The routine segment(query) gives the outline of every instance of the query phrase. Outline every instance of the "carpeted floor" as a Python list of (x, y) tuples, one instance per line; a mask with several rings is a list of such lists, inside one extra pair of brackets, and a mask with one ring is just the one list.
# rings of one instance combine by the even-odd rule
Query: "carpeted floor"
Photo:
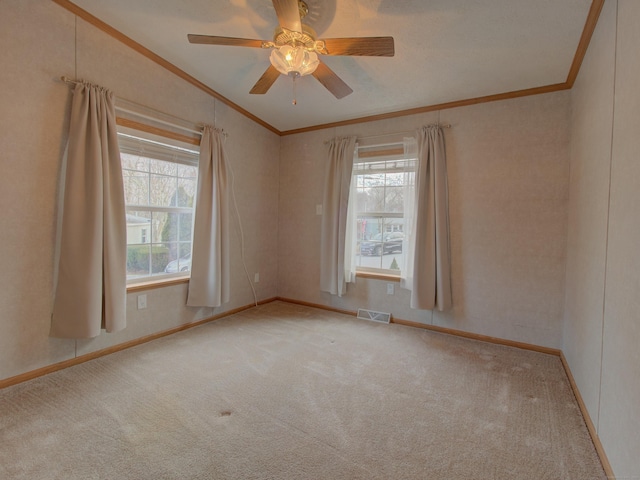
[(0, 479), (369, 479), (526, 479), (591, 480), (606, 478), (560, 362), (557, 357), (394, 325), (382, 325), (328, 312), (275, 301), (234, 316), (102, 358), (0, 391)]

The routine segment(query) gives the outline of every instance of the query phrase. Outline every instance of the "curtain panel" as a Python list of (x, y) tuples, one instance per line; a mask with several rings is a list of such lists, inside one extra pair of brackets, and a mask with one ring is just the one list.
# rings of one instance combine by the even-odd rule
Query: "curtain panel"
[(320, 286), (322, 291), (341, 296), (346, 293), (346, 284), (352, 280), (349, 273), (351, 266), (351, 259), (345, 264), (345, 248), (347, 233), (347, 217), (352, 173), (356, 142), (356, 136), (333, 139), (329, 145), (329, 155), (326, 169), (321, 236), (321, 247), (320, 258), (321, 262), (320, 275)]
[(102, 328), (111, 333), (126, 327), (126, 230), (124, 193), (120, 155), (117, 137), (114, 94), (100, 87), (86, 83), (78, 83), (74, 90), (71, 110), (69, 136), (63, 164), (60, 186), (62, 203), (59, 207), (59, 223), (55, 288), (50, 334), (55, 337), (70, 338), (90, 338), (99, 335)]
[(432, 310), (434, 308), (443, 311), (450, 308), (452, 304), (448, 202), (448, 195), (445, 146), (443, 130), (437, 126), (429, 126), (418, 130), (415, 144), (409, 141), (405, 143), (405, 150), (408, 155), (417, 155), (418, 162), (415, 180), (415, 191), (405, 197), (405, 212), (408, 235), (406, 262), (401, 274), (401, 286), (411, 290), (410, 307), (416, 309)]
[(415, 250), (416, 246), (415, 227), (417, 213), (416, 210), (416, 179), (418, 164), (418, 148), (416, 140), (414, 137), (403, 138), (404, 159), (409, 160), (413, 160), (410, 171), (404, 172), (403, 207), (404, 237), (403, 242), (403, 260), (400, 266), (401, 276), (401, 286), (412, 291), (413, 279), (413, 273)]
[(230, 200), (229, 168), (224, 148), (222, 132), (207, 125), (204, 129), (200, 149), (198, 180), (194, 220), (194, 230), (191, 275), (188, 292), (187, 305), (195, 307), (217, 307), (229, 301), (230, 295), (230, 271), (229, 222)]

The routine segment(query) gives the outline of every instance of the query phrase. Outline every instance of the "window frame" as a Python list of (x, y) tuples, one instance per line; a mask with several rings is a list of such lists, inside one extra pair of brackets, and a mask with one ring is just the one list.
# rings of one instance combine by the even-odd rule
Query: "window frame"
[[(369, 146), (365, 145), (357, 145), (357, 153), (354, 157), (354, 166), (352, 174), (352, 188), (358, 188), (355, 177), (358, 173), (357, 165), (370, 163), (391, 162), (407, 162), (412, 168), (398, 168), (397, 172), (417, 171), (417, 158), (406, 158), (402, 141), (395, 141), (387, 144)], [(402, 273), (401, 269), (390, 269), (358, 265), (356, 260), (355, 275), (358, 277), (400, 282)], [(354, 216), (356, 223), (356, 230), (359, 223), (359, 219), (365, 217), (385, 219), (394, 218), (404, 219), (404, 204), (402, 212), (381, 211), (361, 212), (356, 210)], [(356, 235), (354, 257), (362, 257), (359, 246), (361, 240), (357, 239), (358, 233)], [(405, 236), (402, 244), (404, 253), (407, 246), (407, 240)], [(387, 173), (389, 169), (380, 169), (380, 173)], [(379, 233), (383, 234), (392, 232), (386, 232), (383, 227)], [(382, 249), (381, 257), (384, 257), (384, 242)], [(388, 187), (385, 182), (384, 188)]]
[[(154, 160), (164, 161), (196, 168), (195, 177), (192, 177), (195, 184), (192, 207), (127, 204), (125, 199), (125, 213), (130, 214), (143, 211), (151, 213), (173, 213), (177, 215), (184, 213), (192, 214), (189, 248), (191, 254), (193, 246), (193, 230), (195, 215), (195, 204), (197, 192), (199, 151), (200, 139), (181, 135), (154, 127), (148, 126), (118, 118), (118, 135), (121, 153), (136, 155)], [(139, 291), (169, 285), (189, 282), (191, 269), (185, 272), (151, 274), (130, 278), (127, 271), (127, 291)], [(149, 226), (147, 232), (147, 244), (154, 245), (153, 226)], [(133, 143), (141, 140), (146, 148), (136, 152)], [(179, 173), (168, 177), (179, 180)], [(125, 168), (121, 157), (124, 184), (124, 174)], [(147, 173), (150, 179), (153, 174), (150, 169)], [(180, 243), (177, 239), (175, 245), (179, 248)], [(176, 258), (183, 258), (183, 254)]]

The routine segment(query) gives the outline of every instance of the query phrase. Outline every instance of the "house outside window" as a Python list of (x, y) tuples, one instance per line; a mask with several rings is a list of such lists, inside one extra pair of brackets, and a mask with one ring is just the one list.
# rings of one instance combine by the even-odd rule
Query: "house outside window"
[(119, 138), (124, 186), (127, 230), (127, 279), (129, 283), (167, 277), (188, 275), (191, 268), (194, 208), (197, 183), (197, 165), (199, 152), (193, 146), (155, 137), (136, 131), (132, 133), (119, 131)]

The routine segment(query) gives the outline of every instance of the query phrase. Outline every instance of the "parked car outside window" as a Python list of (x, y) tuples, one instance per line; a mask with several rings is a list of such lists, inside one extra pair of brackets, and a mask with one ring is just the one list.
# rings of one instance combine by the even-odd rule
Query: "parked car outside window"
[(186, 272), (190, 271), (191, 267), (191, 254), (188, 254), (176, 260), (172, 261), (168, 263), (165, 269), (165, 273), (171, 273)]
[(363, 255), (371, 255), (378, 256), (396, 252), (401, 253), (404, 236), (403, 232), (390, 232), (386, 233), (379, 233), (373, 236), (371, 240), (361, 242), (360, 247), (360, 253)]

